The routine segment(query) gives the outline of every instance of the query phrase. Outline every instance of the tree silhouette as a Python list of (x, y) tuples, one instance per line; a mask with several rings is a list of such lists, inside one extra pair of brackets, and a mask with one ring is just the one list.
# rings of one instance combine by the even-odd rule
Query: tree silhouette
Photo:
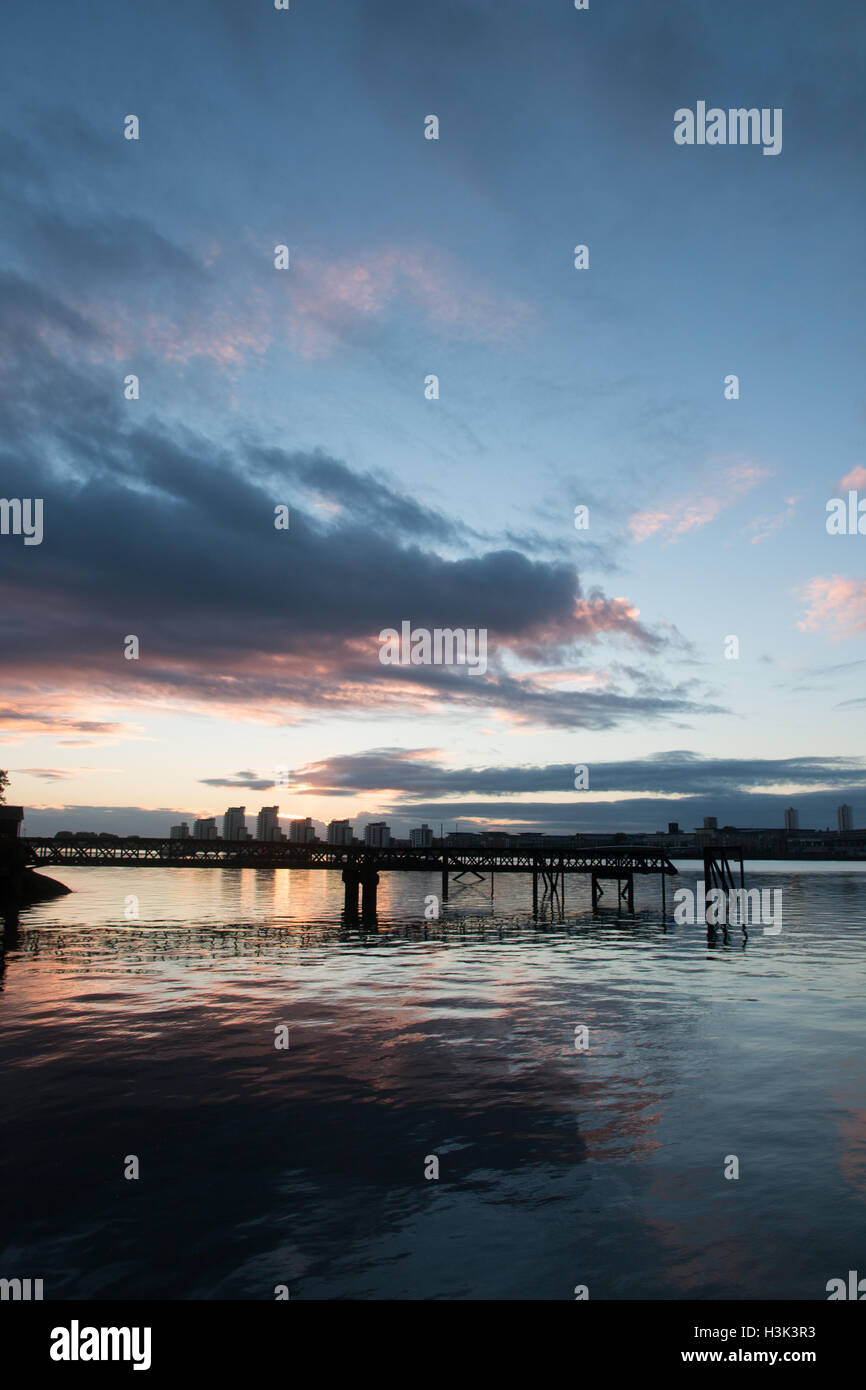
[(9, 783), (8, 773), (0, 768), (0, 804), (5, 803), (4, 789)]

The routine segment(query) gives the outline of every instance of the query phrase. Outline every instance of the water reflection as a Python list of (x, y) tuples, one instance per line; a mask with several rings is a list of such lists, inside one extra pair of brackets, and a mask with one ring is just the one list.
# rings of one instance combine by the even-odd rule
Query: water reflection
[[(861, 1036), (865, 876), (850, 872), (799, 875), (784, 873), (785, 923), (778, 937), (662, 921), (656, 892), (638, 884), (635, 914), (592, 910), (588, 887), (568, 886), (566, 904), (541, 899), (536, 920), (525, 880), (455, 888), (437, 921), (424, 919), (424, 895), (437, 892), (437, 875), (409, 884), (383, 874), (376, 923), (346, 920), (338, 875), (256, 870), (75, 870), (72, 896), (23, 911), (5, 935), (0, 1050), (5, 1076), (0, 1190), (12, 1195), (2, 1219), (2, 1260), (43, 1273), (48, 1297), (272, 1297), (275, 1282), (289, 1282), (292, 1297), (571, 1298), (574, 1283), (589, 1282), (591, 1297), (823, 1297), (825, 1280), (857, 1259), (850, 1242), (862, 1219), (866, 1082)], [(121, 1162), (131, 1152), (141, 1157), (142, 1181), (124, 1182)], [(721, 1166), (729, 1153), (739, 1154), (744, 1179), (726, 1183)], [(425, 1158), (440, 1160), (440, 1180), (424, 1179)], [(139, 920), (123, 917), (128, 895), (139, 898)], [(273, 1047), (279, 1025), (289, 1027), (289, 1050)], [(589, 1047), (576, 1049), (576, 1028), (588, 1028)]]

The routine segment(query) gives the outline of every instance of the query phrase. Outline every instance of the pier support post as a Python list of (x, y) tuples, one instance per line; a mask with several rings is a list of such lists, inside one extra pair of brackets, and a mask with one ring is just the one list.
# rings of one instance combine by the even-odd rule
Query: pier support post
[(360, 873), (361, 891), (361, 900), (362, 916), (371, 917), (376, 915), (377, 899), (377, 888), (380, 877), (374, 868), (366, 868)]
[(538, 877), (537, 870), (534, 869), (532, 877), (533, 895), (533, 915), (537, 917), (538, 909)]
[(592, 906), (594, 911), (598, 908), (600, 899), (602, 895), (602, 889), (597, 875), (594, 871), (591, 876), (592, 900)]
[(696, 917), (699, 906), (703, 920), (707, 923), (708, 906), (707, 901), (707, 894), (710, 889), (715, 886), (715, 866), (713, 858), (705, 851), (703, 858), (703, 902), (699, 905), (696, 897), (695, 909)]
[(344, 910), (347, 917), (358, 917), (358, 891), (361, 880), (360, 870), (350, 866), (343, 869), (342, 878), (344, 885)]
[(441, 899), (445, 902), (448, 898), (448, 863), (447, 858), (443, 852), (442, 866), (441, 889)]
[(703, 877), (705, 892), (709, 889), (716, 886), (715, 881), (715, 861), (712, 855), (705, 852), (703, 858), (703, 862), (704, 870)]

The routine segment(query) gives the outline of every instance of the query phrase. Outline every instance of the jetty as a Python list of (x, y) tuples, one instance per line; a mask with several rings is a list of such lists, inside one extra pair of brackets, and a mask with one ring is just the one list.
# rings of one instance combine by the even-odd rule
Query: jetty
[(375, 913), (379, 876), (384, 872), (437, 874), (441, 885), (440, 898), (447, 902), (450, 884), (470, 877), (479, 882), (489, 876), (491, 893), (496, 874), (531, 876), (533, 911), (538, 908), (539, 888), (564, 900), (566, 879), (578, 874), (590, 877), (593, 907), (609, 905), (634, 911), (634, 878), (659, 877), (664, 908), (666, 879), (678, 873), (665, 851), (617, 845), (588, 849), (409, 847), (334, 846), (325, 844), (246, 840), (240, 841), (160, 838), (102, 839), (95, 836), (91, 840), (30, 837), (22, 840), (38, 866), (256, 868), (340, 871), (344, 885), (346, 914), (355, 915), (360, 894), (363, 915)]

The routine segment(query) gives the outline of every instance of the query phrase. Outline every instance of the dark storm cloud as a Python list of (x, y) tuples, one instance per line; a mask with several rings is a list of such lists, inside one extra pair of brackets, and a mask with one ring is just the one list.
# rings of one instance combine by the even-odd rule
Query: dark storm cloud
[(311, 454), (288, 454), (283, 450), (251, 447), (248, 453), (250, 459), (261, 466), (263, 475), (278, 480), (295, 482), (312, 494), (330, 500), (355, 521), (385, 529), (396, 528), (397, 534), (410, 535), (453, 544), (460, 539), (478, 535), (465, 525), (423, 506), (414, 499), (394, 492), (382, 481), (370, 475), (353, 472), (346, 464), (318, 452)]
[[(712, 759), (690, 751), (673, 750), (637, 760), (591, 763), (590, 788), (593, 793), (641, 793), (659, 796), (710, 796), (725, 799), (733, 793), (777, 785), (812, 789), (831, 785), (849, 791), (866, 789), (866, 768), (860, 759), (841, 757), (807, 757), (772, 759)], [(518, 795), (573, 790), (573, 763), (530, 766), (456, 768), (424, 752), (385, 747), (353, 755), (339, 755), (306, 765), (294, 774), (315, 795), (390, 790), (412, 798), (469, 794)]]
[[(250, 618), (249, 628), (232, 627), (225, 635), (232, 646), (254, 650), (302, 635), (314, 645), (368, 635), (409, 615), (415, 624), (489, 627), (498, 637), (570, 640), (592, 627), (572, 617), (581, 590), (572, 566), (528, 560), (516, 551), (496, 551), (449, 561), (415, 544), (417, 537), (447, 524), (380, 483), (359, 477), (354, 480), (353, 497), (367, 496), (366, 517), (348, 511), (324, 521), (294, 505), (293, 477), (300, 473), (310, 480), (320, 466), (329, 489), (342, 466), (322, 455), (270, 454), (273, 484), (251, 478), (242, 447), (236, 455), (190, 432), (170, 432), (156, 423), (130, 427), (121, 410), (105, 395), (100, 415), (87, 421), (62, 420), (55, 435), (66, 445), (87, 434), (77, 462), (87, 474), (75, 484), (49, 477), (41, 452), (28, 459), (1, 453), (5, 496), (43, 495), (47, 521), (45, 539), (26, 575), (33, 602), (55, 589), (69, 600), (68, 577), (75, 570), (74, 592), (98, 607), (153, 619), (163, 603), (197, 616), (196, 644), (222, 645), (223, 616)], [(188, 651), (192, 634), (173, 617), (162, 625), (161, 650)], [(0, 554), (0, 570), (10, 583), (23, 574), (21, 553), (7, 543)], [(292, 508), (289, 532), (274, 530), (274, 505), (285, 501)], [(653, 636), (634, 621), (621, 623), (631, 637), (653, 646)], [(9, 657), (31, 643), (24, 630), (10, 638)], [(377, 510), (386, 522), (378, 533), (365, 523)], [(375, 582), (358, 584), (361, 574)], [(69, 636), (79, 647), (81, 633)]]
[[(503, 710), (516, 721), (604, 729), (635, 718), (682, 721), (716, 708), (695, 684), (651, 676), (643, 667), (575, 693), (507, 672), (502, 662), (503, 649), (535, 663), (592, 677), (587, 651), (600, 637), (611, 634), (636, 647), (645, 659), (677, 647), (676, 634), (646, 627), (627, 603), (583, 586), (567, 558), (531, 558), (515, 544), (503, 546), (375, 477), (319, 452), (277, 448), (249, 438), (214, 443), (199, 433), (146, 415), (144, 404), (120, 401), (117, 328), (110, 301), (78, 296), (88, 286), (104, 294), (124, 286), (125, 312), (147, 311), (148, 297), (170, 285), (172, 304), (198, 305), (208, 299), (213, 277), (198, 259), (141, 219), (114, 210), (71, 217), (60, 202), (35, 193), (16, 201), (4, 230), (23, 253), (34, 275), (10, 274), (0, 279), (0, 348), (6, 369), (0, 393), (0, 465), (3, 494), (44, 498), (47, 533), (37, 553), (7, 544), (0, 551), (0, 571), (10, 597), (2, 627), (10, 680), (49, 680), (59, 664), (108, 693), (258, 708), (356, 710), (365, 691), (376, 706), (407, 713), (432, 698), (463, 708)], [(377, 633), (406, 619), (421, 627), (486, 628), (491, 642), (490, 669), (482, 680), (444, 668), (389, 668), (378, 663)], [(61, 150), (99, 170), (116, 158), (103, 136), (75, 120), (59, 136)], [(120, 662), (121, 642), (128, 632), (142, 639), (140, 663)], [(7, 152), (7, 174), (19, 178), (27, 150), (21, 143)], [(274, 531), (273, 506), (285, 502), (292, 508), (290, 532)], [(57, 150), (43, 150), (57, 175)], [(46, 144), (45, 119), (34, 134)], [(70, 304), (51, 288), (63, 285)]]
[[(59, 667), (106, 682), (105, 691), (279, 707), (357, 709), (360, 690), (368, 689), (374, 703), (438, 700), (472, 708), (502, 708), (517, 720), (603, 729), (636, 717), (684, 719), (708, 708), (696, 686), (654, 677), (641, 666), (618, 682), (579, 692), (550, 688), (530, 675), (507, 673), (499, 648), (539, 663), (592, 675), (586, 652), (598, 638), (612, 634), (651, 656), (676, 646), (676, 635), (646, 628), (626, 602), (582, 586), (572, 563), (529, 558), (515, 549), (483, 549), (450, 557), (439, 550), (473, 549), (471, 533), (379, 477), (355, 472), (324, 453), (285, 450), (241, 438), (216, 444), (194, 431), (141, 416), (141, 403), (121, 403), (115, 369), (93, 365), (88, 372), (54, 356), (57, 337), (91, 343), (99, 331), (84, 316), (18, 275), (0, 279), (0, 303), (8, 305), (0, 347), (7, 368), (0, 400), (2, 494), (44, 499), (45, 540), (31, 550), (8, 537), (0, 551), (0, 572), (10, 599), (1, 624), (9, 679), (44, 678)], [(491, 647), (489, 673), (475, 680), (455, 668), (389, 668), (379, 664), (377, 633), (406, 619), (421, 627), (487, 628)], [(127, 633), (142, 640), (140, 663), (121, 661), (121, 644)], [(290, 506), (290, 530), (274, 529), (274, 506)]]

